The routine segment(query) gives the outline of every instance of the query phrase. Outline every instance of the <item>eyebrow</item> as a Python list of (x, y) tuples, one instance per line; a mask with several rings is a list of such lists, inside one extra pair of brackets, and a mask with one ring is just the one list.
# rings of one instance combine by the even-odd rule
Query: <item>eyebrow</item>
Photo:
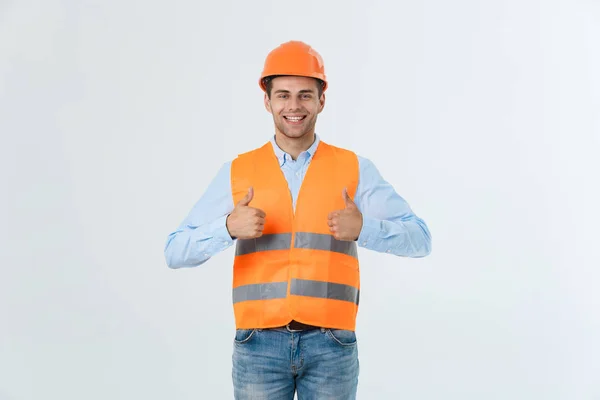
[[(303, 89), (298, 92), (300, 93), (312, 93), (316, 92), (312, 89)], [(275, 90), (274, 93), (290, 93), (290, 91), (289, 90), (281, 89), (277, 89), (279, 90)]]

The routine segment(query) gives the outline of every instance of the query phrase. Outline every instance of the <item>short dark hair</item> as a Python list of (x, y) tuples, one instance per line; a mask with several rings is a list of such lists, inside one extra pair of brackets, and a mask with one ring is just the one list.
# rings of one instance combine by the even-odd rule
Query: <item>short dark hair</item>
[[(272, 75), (264, 78), (263, 77), (263, 82), (265, 86), (267, 95), (268, 95), (269, 99), (271, 98), (272, 80), (275, 78), (282, 76), (287, 76), (285, 75)], [(320, 98), (323, 92), (324, 84), (326, 83), (322, 80), (317, 78), (313, 78), (317, 81), (318, 97)]]

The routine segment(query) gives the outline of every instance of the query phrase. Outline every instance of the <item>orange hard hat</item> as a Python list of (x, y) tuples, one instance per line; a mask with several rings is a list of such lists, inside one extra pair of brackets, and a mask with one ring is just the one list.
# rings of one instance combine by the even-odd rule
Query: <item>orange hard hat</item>
[(276, 75), (287, 75), (311, 77), (319, 79), (323, 81), (323, 92), (328, 86), (325, 74), (323, 60), (319, 53), (310, 46), (303, 42), (299, 41), (290, 41), (282, 44), (273, 50), (267, 55), (262, 73), (259, 80), (259, 86), (266, 92), (266, 87), (263, 81), (265, 77)]

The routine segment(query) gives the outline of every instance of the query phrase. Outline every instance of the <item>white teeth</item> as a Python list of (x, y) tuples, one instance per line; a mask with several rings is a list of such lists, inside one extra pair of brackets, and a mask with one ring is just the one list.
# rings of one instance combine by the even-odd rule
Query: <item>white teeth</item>
[(292, 121), (298, 121), (302, 119), (303, 118), (305, 117), (294, 117), (286, 116), (285, 118)]

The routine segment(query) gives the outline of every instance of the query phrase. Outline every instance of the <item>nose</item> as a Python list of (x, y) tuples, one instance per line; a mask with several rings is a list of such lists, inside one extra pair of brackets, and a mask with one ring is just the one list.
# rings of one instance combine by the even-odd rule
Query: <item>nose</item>
[(299, 109), (299, 101), (295, 96), (291, 96), (289, 101), (288, 102), (288, 107), (289, 111), (293, 111)]

